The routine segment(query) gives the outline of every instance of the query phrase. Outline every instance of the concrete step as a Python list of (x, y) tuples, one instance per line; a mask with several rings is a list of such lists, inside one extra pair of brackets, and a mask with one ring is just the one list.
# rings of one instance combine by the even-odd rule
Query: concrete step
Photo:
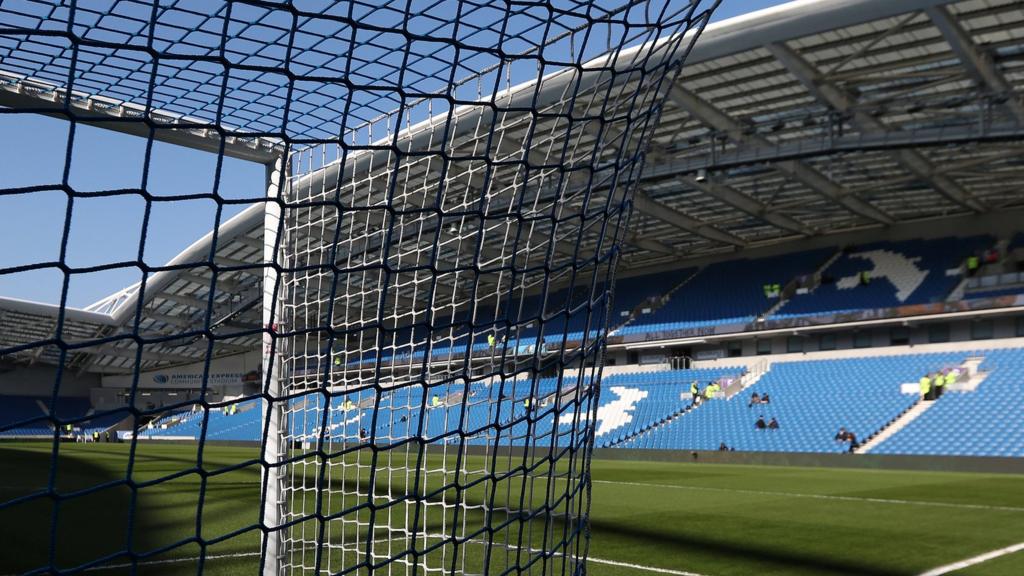
[(737, 385), (729, 386), (723, 390), (726, 399), (732, 398), (753, 386), (766, 374), (770, 371), (772, 364), (766, 357), (763, 361), (748, 367), (748, 371), (741, 376), (738, 380)]
[(963, 392), (973, 392), (987, 377), (988, 373), (979, 370), (980, 365), (984, 362), (984, 357), (969, 357), (961, 366), (961, 370), (965, 370), (968, 375), (967, 379), (953, 384), (949, 388), (950, 391)]
[(861, 454), (867, 453), (890, 437), (898, 432), (911, 422), (916, 419), (933, 405), (935, 401), (929, 401), (921, 400), (910, 409), (898, 418), (857, 448), (854, 453)]

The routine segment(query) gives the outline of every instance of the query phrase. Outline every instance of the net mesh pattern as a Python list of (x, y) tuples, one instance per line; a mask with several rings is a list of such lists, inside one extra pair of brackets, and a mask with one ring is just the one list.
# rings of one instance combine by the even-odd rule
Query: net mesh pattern
[[(33, 473), (10, 494), (0, 495), (0, 525), (15, 526), (44, 547), (0, 564), (2, 573), (77, 573), (104, 566), (142, 573), (151, 567), (201, 573), (228, 562), (241, 572), (278, 574), (585, 574), (590, 454), (613, 280), (646, 148), (668, 89), (716, 1), (358, 2), (239, 0), (29, 0), (0, 4), (0, 114), (45, 115), (67, 121), (69, 137), (51, 152), (64, 157), (63, 171), (30, 185), (0, 184), (0, 200), (59, 191), (67, 201), (59, 254), (54, 260), (0, 265), (0, 278), (56, 269), (64, 280), (56, 305), (3, 300), (2, 365), (45, 381), (33, 406), (2, 415), (0, 435), (42, 440), (12, 460)], [(137, 258), (78, 267), (66, 257), (77, 206), (86, 199), (136, 197), (145, 205)], [(138, 186), (80, 188), (71, 176), (83, 161), (73, 139), (88, 126), (116, 130), (146, 142)], [(146, 260), (150, 210), (196, 199), (216, 205), (214, 230), (168, 263)], [(198, 150), (216, 159), (209, 190), (160, 194), (150, 173), (153, 150), (167, 144)], [(121, 269), (137, 270), (141, 281), (81, 310), (68, 304), (70, 286), (78, 275)], [(222, 169), (233, 160), (265, 165), (264, 187), (241, 199), (225, 196)], [(82, 406), (69, 396), (94, 381), (118, 390), (116, 401)], [(70, 440), (103, 441), (88, 466)]]

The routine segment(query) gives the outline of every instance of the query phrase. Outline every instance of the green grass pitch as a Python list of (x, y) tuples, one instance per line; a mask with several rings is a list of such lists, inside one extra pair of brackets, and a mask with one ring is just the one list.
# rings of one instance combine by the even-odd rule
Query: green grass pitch
[[(1024, 476), (979, 474), (825, 469), (594, 460), (590, 575), (654, 576), (657, 568), (708, 576), (857, 574), (873, 576), (909, 575), (1024, 541)], [(201, 507), (198, 496), (203, 478), (193, 472), (153, 486), (145, 481), (186, 471), (196, 463), (197, 445), (139, 444), (131, 477), (142, 483), (131, 516), (132, 492), (122, 485), (60, 500), (54, 525), (54, 499), (40, 498), (0, 509), (0, 575), (20, 572), (48, 563), (51, 538), (56, 537), (55, 565), (63, 567), (124, 549), (130, 532), (133, 550), (152, 550), (196, 536), (198, 524), (208, 544), (203, 574), (256, 574), (259, 533), (249, 527), (259, 519), (258, 467), (252, 466), (205, 477), (206, 495)], [(0, 444), (3, 477), (0, 481), (0, 502), (22, 497), (48, 485), (51, 474), (61, 495), (127, 477), (127, 445), (62, 445), (56, 471), (50, 468), (50, 445), (46, 443)], [(153, 555), (138, 571), (143, 574), (197, 574), (200, 546), (194, 543)], [(956, 572), (961, 575), (1012, 576), (1024, 575), (1024, 552), (1017, 552)], [(203, 450), (204, 470), (224, 469), (257, 456), (257, 449), (210, 445)], [(129, 573), (128, 567), (93, 570), (97, 574)]]

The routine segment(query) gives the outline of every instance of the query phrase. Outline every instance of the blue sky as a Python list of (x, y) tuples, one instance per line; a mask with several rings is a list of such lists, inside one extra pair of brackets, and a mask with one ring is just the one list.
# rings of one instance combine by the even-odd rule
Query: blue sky
[(722, 1), (715, 13), (712, 21), (717, 21), (777, 5), (784, 4), (786, 0), (722, 0)]
[[(75, 199), (65, 262), (70, 266), (80, 267), (138, 260), (145, 202), (138, 194), (109, 197)], [(58, 119), (28, 114), (0, 114), (0, 189), (40, 185), (55, 186), (61, 183), (68, 146), (69, 123)], [(59, 190), (14, 195), (0, 193), (0, 269), (58, 260), (69, 197)], [(99, 128), (77, 126), (68, 183), (76, 190), (91, 191), (142, 187), (145, 140)], [(184, 201), (153, 202), (143, 258), (150, 265), (161, 265), (210, 230), (216, 222), (216, 202), (209, 198)], [(155, 143), (146, 188), (155, 197), (184, 194), (209, 194), (214, 191), (216, 156), (168, 144)], [(83, 307), (141, 279), (141, 271), (130, 265), (121, 269), (71, 275), (67, 304)], [(0, 275), (0, 295), (55, 304), (60, 298), (64, 275), (58, 268)], [(250, 162), (225, 159), (217, 193), (224, 199), (258, 198), (263, 192), (264, 167)], [(784, 2), (779, 0), (723, 0), (715, 16), (716, 21)], [(221, 222), (244, 209), (242, 205), (225, 205)]]

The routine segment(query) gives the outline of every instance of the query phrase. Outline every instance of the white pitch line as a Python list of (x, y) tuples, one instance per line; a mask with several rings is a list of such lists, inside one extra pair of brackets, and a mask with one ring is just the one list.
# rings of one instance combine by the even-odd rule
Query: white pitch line
[[(166, 559), (142, 561), (134, 564), (140, 566), (149, 566), (191, 562), (196, 562), (201, 559), (198, 555), (193, 557), (172, 558)], [(234, 558), (257, 557), (261, 555), (261, 552), (242, 552), (238, 553), (211, 555), (204, 556), (206, 561)], [(127, 568), (132, 567), (133, 563), (124, 563), (122, 564), (117, 564), (94, 566), (86, 569), (85, 571), (102, 571)]]
[(953, 563), (935, 568), (921, 574), (920, 576), (939, 576), (978, 564), (982, 563), (995, 558), (1024, 550), (1024, 542), (1023, 542), (992, 551)]
[(774, 496), (843, 501), (863, 502), (889, 504), (949, 508), (1018, 512), (1024, 512), (1024, 508), (1008, 506), (971, 504), (876, 498), (820, 494), (813, 494), (739, 489), (685, 485), (599, 480), (591, 480), (596, 484), (608, 484), (688, 490), (721, 492), (765, 496)]
[(648, 566), (602, 559), (592, 557), (588, 557), (588, 562), (592, 562), (598, 564), (602, 564), (620, 567), (624, 567), (647, 572), (668, 574), (676, 576), (706, 576), (701, 574), (691, 572)]

